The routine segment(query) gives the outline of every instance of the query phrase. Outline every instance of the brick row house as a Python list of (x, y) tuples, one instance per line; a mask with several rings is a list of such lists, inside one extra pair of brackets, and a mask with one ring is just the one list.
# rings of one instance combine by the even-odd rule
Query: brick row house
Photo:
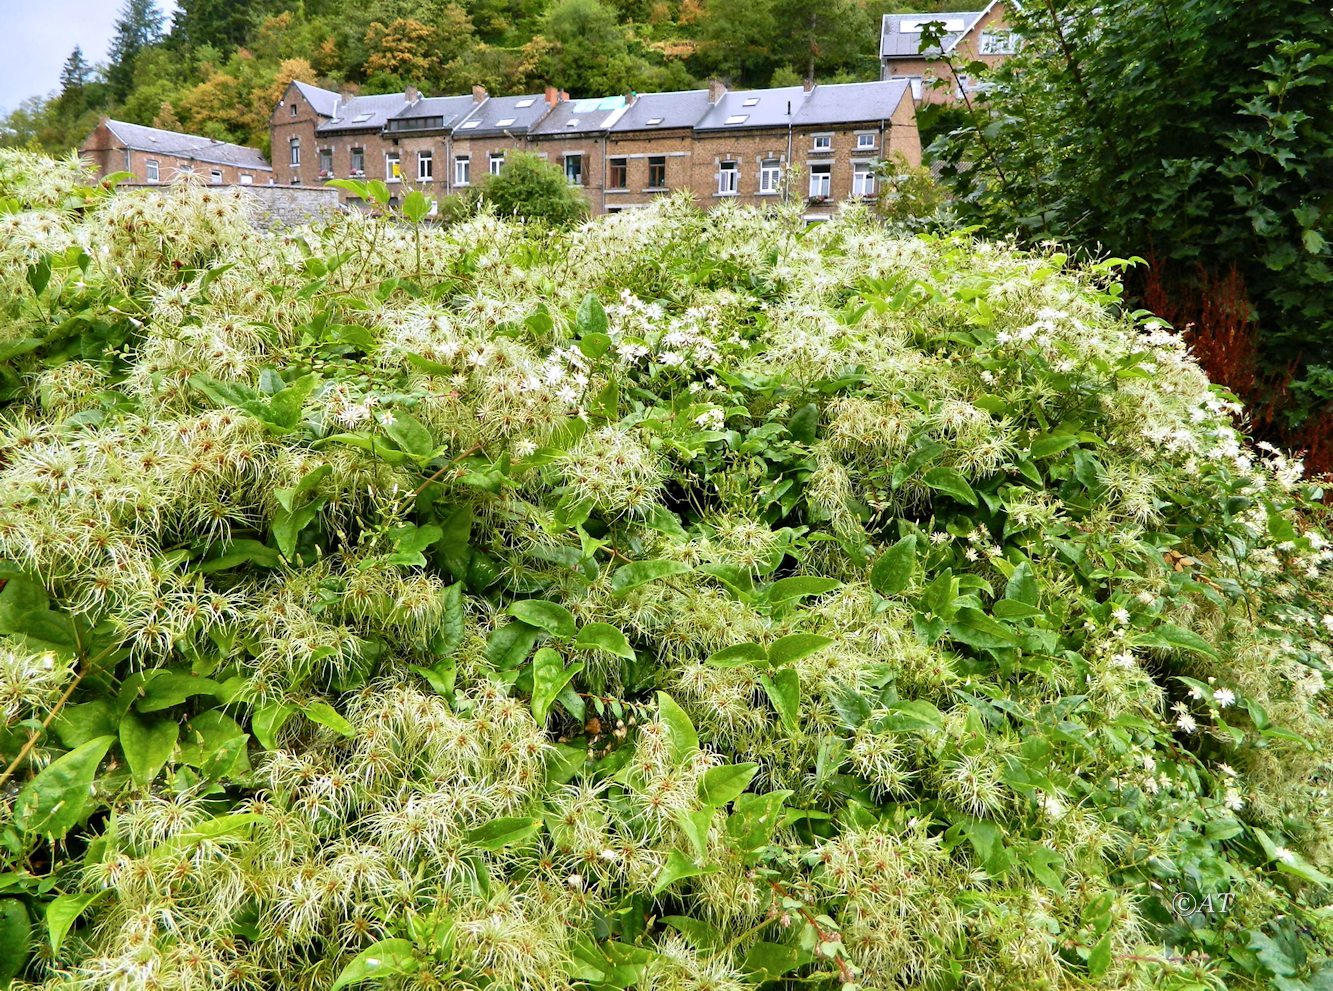
[(100, 178), (118, 172), (130, 172), (129, 184), (146, 185), (165, 184), (185, 175), (216, 185), (266, 185), (272, 182), (273, 169), (257, 149), (228, 143), (204, 137), (119, 121), (103, 117), (80, 148), (80, 156), (94, 165)]
[[(1021, 38), (1010, 29), (1002, 0), (993, 0), (982, 10), (941, 13), (908, 13), (883, 15), (881, 31), (880, 54), (883, 80), (907, 80), (918, 103), (946, 103), (960, 100), (964, 92), (970, 93), (978, 82), (964, 73), (956, 78), (943, 56), (947, 55), (961, 66), (977, 60), (991, 68), (1015, 52)], [(926, 31), (940, 30), (939, 44), (925, 45)], [(947, 84), (932, 85), (943, 78)]]
[[(478, 86), (469, 96), (425, 97), (414, 90), (379, 97), (339, 94), (303, 83), (291, 84), (273, 114), (271, 125), (277, 182), (306, 185), (347, 176), (383, 179), (398, 189), (418, 188), (439, 196), (469, 188), (487, 174), (499, 172), (509, 151), (529, 151), (560, 165), (570, 183), (583, 189), (594, 215), (647, 206), (659, 195), (688, 188), (704, 206), (730, 199), (757, 205), (781, 197), (806, 199), (812, 220), (828, 216), (837, 200), (875, 196), (874, 164), (896, 155), (919, 165), (921, 152), (910, 85), (903, 80), (868, 83), (800, 86), (731, 92), (719, 83), (694, 91), (576, 99), (549, 87), (543, 94), (492, 97)], [(788, 180), (792, 168), (800, 169), (799, 189)]]

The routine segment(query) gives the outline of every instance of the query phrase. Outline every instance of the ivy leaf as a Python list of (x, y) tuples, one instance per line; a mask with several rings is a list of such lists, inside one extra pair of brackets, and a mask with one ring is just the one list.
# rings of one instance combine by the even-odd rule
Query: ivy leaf
[(47, 907), (45, 918), (49, 941), (53, 955), (58, 953), (64, 938), (75, 921), (88, 907), (108, 893), (109, 888), (94, 892), (65, 894), (57, 897)]
[(531, 626), (544, 630), (554, 636), (564, 638), (574, 636), (577, 627), (574, 615), (566, 608), (551, 601), (536, 599), (513, 601), (506, 611), (508, 615), (512, 616)]
[(544, 724), (552, 704), (572, 679), (584, 667), (580, 661), (566, 667), (563, 657), (556, 651), (550, 648), (542, 648), (536, 652), (533, 661), (532, 675), (533, 679), (532, 708), (534, 717), (539, 724)]
[(725, 765), (708, 769), (701, 778), (698, 789), (701, 801), (707, 806), (719, 807), (732, 801), (742, 793), (757, 773), (759, 764), (749, 762), (736, 765)]
[(916, 534), (909, 534), (898, 541), (884, 552), (876, 561), (871, 570), (870, 579), (872, 587), (885, 596), (895, 595), (906, 589), (909, 585), (916, 566)]
[(47, 837), (55, 840), (62, 839), (83, 817), (87, 808), (98, 766), (116, 739), (108, 735), (96, 738), (65, 754), (46, 767), (25, 785), (15, 801), (14, 823), (25, 834)]
[(153, 781), (171, 756), (179, 737), (180, 725), (175, 719), (167, 717), (149, 720), (130, 710), (121, 717), (118, 730), (121, 749), (130, 768), (133, 779), (138, 785), (146, 787)]
[(775, 672), (771, 675), (761, 675), (760, 683), (777, 711), (784, 727), (788, 732), (794, 735), (799, 734), (800, 697), (799, 676), (794, 668), (785, 668)]
[(581, 649), (599, 649), (629, 660), (634, 660), (636, 656), (624, 633), (618, 628), (606, 623), (595, 622), (584, 625), (579, 631), (574, 643), (575, 647)]
[(667, 693), (659, 691), (657, 695), (659, 718), (667, 727), (671, 738), (673, 758), (678, 762), (697, 751), (699, 745), (697, 733), (693, 724), (689, 717)]
[(468, 842), (484, 850), (495, 851), (524, 841), (536, 834), (543, 824), (542, 818), (520, 817), (507, 817), (497, 819), (485, 825), (472, 830), (467, 835)]
[(611, 575), (611, 587), (614, 594), (621, 595), (641, 585), (670, 576), (688, 573), (692, 570), (690, 566), (680, 562), (661, 560), (637, 561), (620, 567)]
[(796, 662), (832, 644), (834, 639), (821, 635), (806, 633), (796, 633), (777, 639), (768, 649), (768, 659), (774, 667)]
[(338, 991), (348, 986), (364, 982), (414, 974), (421, 967), (414, 946), (409, 940), (399, 938), (388, 938), (380, 941), (358, 954), (341, 972), (329, 990)]
[(922, 477), (923, 482), (929, 487), (943, 493), (960, 502), (974, 507), (978, 505), (978, 500), (975, 492), (965, 478), (956, 470), (945, 467), (937, 467), (929, 470)]

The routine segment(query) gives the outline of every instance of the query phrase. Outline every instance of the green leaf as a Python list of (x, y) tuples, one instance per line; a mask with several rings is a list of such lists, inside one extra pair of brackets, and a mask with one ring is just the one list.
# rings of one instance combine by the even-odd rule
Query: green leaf
[(701, 801), (707, 806), (719, 807), (732, 801), (742, 793), (757, 773), (758, 764), (750, 762), (736, 765), (725, 765), (708, 769), (701, 778), (698, 789)]
[(841, 587), (842, 583), (836, 579), (799, 575), (778, 580), (768, 587), (766, 595), (769, 602), (777, 604), (815, 595), (821, 595)]
[(420, 190), (411, 190), (403, 200), (401, 210), (403, 217), (411, 223), (418, 224), (428, 216), (433, 202)]
[(712, 873), (720, 869), (717, 865), (706, 866), (699, 864), (678, 850), (672, 850), (660, 872), (652, 890), (653, 895), (660, 894), (677, 880)]
[(441, 539), (443, 532), (439, 526), (431, 525), (420, 527), (410, 524), (394, 528), (390, 533), (394, 540), (395, 552), (388, 557), (389, 562), (411, 567), (424, 567), (428, 563), (424, 552)]
[(417, 459), (428, 459), (434, 455), (435, 447), (432, 435), (417, 419), (405, 413), (396, 412), (392, 421), (385, 428), (385, 433), (403, 451)]
[(937, 467), (929, 470), (922, 477), (923, 482), (929, 487), (945, 494), (960, 502), (974, 507), (979, 504), (976, 494), (965, 478), (956, 470), (945, 467)]
[(1049, 457), (1077, 444), (1080, 440), (1076, 434), (1068, 433), (1054, 433), (1050, 434), (1044, 434), (1034, 439), (1031, 445), (1030, 454), (1033, 459), (1039, 459)]
[(955, 619), (947, 624), (950, 635), (956, 640), (976, 648), (989, 650), (1006, 648), (1017, 645), (1017, 638), (1013, 631), (998, 622), (980, 610), (972, 607), (965, 607), (958, 610)]
[(283, 702), (271, 702), (254, 711), (251, 720), (251, 729), (257, 741), (267, 750), (276, 749), (276, 736), (289, 717), (296, 711), (294, 706)]
[(1219, 656), (1214, 648), (1204, 639), (1191, 631), (1170, 623), (1163, 623), (1147, 633), (1136, 638), (1139, 643), (1150, 646), (1188, 650), (1213, 658)]
[(518, 620), (492, 631), (488, 638), (486, 652), (486, 659), (499, 670), (512, 670), (518, 668), (527, 657), (541, 634), (540, 629)]
[(798, 661), (834, 643), (833, 639), (822, 635), (803, 633), (796, 633), (777, 639), (768, 649), (768, 657), (771, 664), (776, 667)]
[(576, 629), (576, 622), (572, 613), (564, 607), (553, 602), (537, 599), (513, 601), (506, 611), (510, 615), (534, 627), (544, 630), (554, 636), (563, 638), (574, 636)]
[(614, 594), (622, 595), (634, 588), (647, 583), (671, 576), (689, 573), (693, 568), (681, 562), (661, 560), (648, 560), (630, 563), (619, 568), (611, 575), (611, 587)]
[(28, 957), (28, 946), (31, 935), (31, 922), (25, 903), (15, 898), (0, 898), (0, 988), (7, 988), (25, 965)]
[(115, 737), (109, 735), (96, 738), (65, 754), (46, 767), (25, 785), (15, 801), (14, 823), (24, 834), (62, 839), (85, 815), (99, 764), (115, 741)]
[(136, 708), (143, 713), (158, 711), (183, 703), (186, 699), (200, 695), (216, 695), (222, 687), (211, 679), (176, 671), (160, 671), (145, 684), (142, 695), (136, 702)]
[(130, 709), (120, 718), (119, 737), (122, 751), (130, 768), (133, 779), (138, 784), (145, 787), (150, 784), (165, 765), (175, 748), (180, 732), (179, 722), (172, 718), (145, 719)]
[(545, 723), (550, 707), (573, 677), (583, 668), (580, 662), (566, 667), (562, 656), (550, 647), (537, 650), (533, 660), (532, 675), (533, 679), (532, 708), (535, 720), (540, 724)]
[(699, 746), (697, 733), (693, 724), (689, 717), (667, 693), (659, 691), (657, 695), (659, 718), (668, 729), (672, 742), (673, 757), (677, 763), (697, 751)]
[(52, 273), (52, 267), (48, 256), (44, 256), (29, 264), (26, 274), (26, 280), (36, 296), (40, 297), (48, 286)]
[(64, 938), (75, 921), (88, 907), (108, 893), (108, 889), (93, 892), (64, 894), (57, 897), (47, 907), (45, 918), (49, 941), (53, 955), (58, 954)]
[(408, 940), (399, 938), (390, 938), (379, 941), (359, 954), (341, 971), (329, 991), (339, 991), (343, 988), (363, 982), (413, 974), (420, 968), (414, 945)]
[(316, 700), (307, 703), (301, 707), (301, 711), (312, 721), (333, 730), (346, 737), (352, 737), (356, 735), (356, 729), (328, 703)]
[(1026, 560), (1016, 566), (1007, 583), (1004, 595), (1005, 599), (1019, 602), (1029, 606), (1035, 607), (1039, 604), (1040, 593), (1030, 565)]
[(584, 625), (578, 632), (573, 646), (580, 649), (599, 649), (629, 660), (634, 660), (636, 655), (623, 632), (618, 628), (606, 623), (595, 622)]
[(876, 561), (871, 570), (870, 579), (872, 587), (884, 595), (895, 595), (906, 589), (910, 583), (916, 566), (916, 534), (908, 534), (885, 551)]
[(787, 424), (787, 428), (793, 439), (802, 444), (811, 445), (816, 441), (820, 416), (818, 408), (815, 404), (806, 404), (793, 413)]
[(522, 842), (532, 837), (541, 829), (543, 822), (542, 818), (519, 817), (506, 817), (497, 819), (485, 825), (470, 831), (467, 835), (468, 842), (485, 850), (494, 851)]
[(734, 668), (768, 661), (768, 653), (762, 645), (750, 642), (730, 645), (717, 651), (707, 657), (705, 663), (724, 668)]
[(760, 682), (779, 715), (785, 729), (794, 735), (799, 733), (800, 697), (799, 676), (794, 668), (784, 668), (769, 675), (761, 675)]
[(1087, 964), (1089, 976), (1095, 979), (1099, 978), (1106, 973), (1112, 962), (1112, 934), (1106, 933), (1093, 947), (1087, 956)]
[(208, 553), (212, 553), (214, 545), (220, 547), (221, 551), (215, 556), (207, 557), (194, 566), (195, 571), (206, 574), (227, 570), (245, 564), (251, 564), (265, 568), (276, 568), (280, 566), (282, 558), (278, 550), (253, 539), (237, 539), (224, 544), (210, 545)]
[(583, 299), (577, 311), (575, 319), (575, 325), (580, 335), (585, 336), (596, 334), (605, 335), (608, 329), (608, 320), (604, 309), (595, 295), (588, 293)]
[(746, 956), (742, 965), (743, 969), (761, 982), (775, 981), (801, 964), (804, 955), (798, 948), (784, 944), (761, 941), (752, 946)]

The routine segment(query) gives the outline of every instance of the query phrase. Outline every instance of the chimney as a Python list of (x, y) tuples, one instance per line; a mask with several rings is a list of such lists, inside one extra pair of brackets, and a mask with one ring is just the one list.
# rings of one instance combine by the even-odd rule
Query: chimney
[(726, 86), (719, 79), (710, 79), (708, 85), (708, 101), (710, 105), (716, 105), (725, 94), (727, 90)]
[(473, 85), (472, 92), (474, 103), (479, 104), (483, 103), (488, 97), (488, 92), (482, 85)]
[(809, 93), (814, 89), (815, 85), (813, 78), (809, 77), (803, 80), (803, 88), (804, 92)]
[(555, 87), (549, 85), (545, 87), (544, 98), (549, 107), (554, 107), (559, 100), (559, 94)]
[(626, 107), (632, 107), (637, 100), (638, 96), (637, 90), (630, 90), (625, 98), (625, 103)]
[(408, 105), (414, 105), (420, 100), (421, 94), (417, 88), (409, 85), (405, 87), (404, 96), (405, 100)]

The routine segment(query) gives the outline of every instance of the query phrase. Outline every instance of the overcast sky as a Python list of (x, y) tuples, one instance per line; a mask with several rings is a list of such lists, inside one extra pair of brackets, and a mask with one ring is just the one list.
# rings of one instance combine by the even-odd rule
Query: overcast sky
[[(74, 47), (80, 44), (89, 63), (105, 62), (108, 47), (123, 0), (0, 0), (0, 113), (11, 110), (27, 97), (47, 93), (57, 88), (60, 69)], [(168, 22), (175, 0), (159, 0), (159, 8), (167, 12)]]

